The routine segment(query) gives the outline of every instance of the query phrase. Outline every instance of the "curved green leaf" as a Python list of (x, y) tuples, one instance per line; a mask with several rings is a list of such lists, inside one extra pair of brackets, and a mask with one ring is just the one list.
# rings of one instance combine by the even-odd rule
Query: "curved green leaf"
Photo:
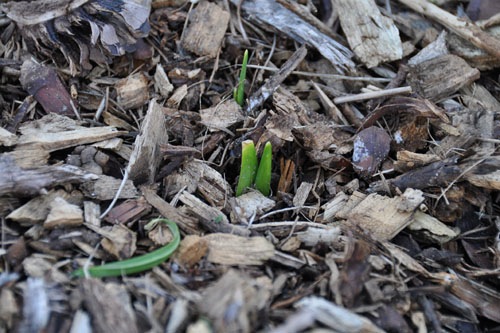
[(90, 267), (87, 269), (81, 268), (73, 272), (72, 276), (83, 277), (87, 272), (89, 276), (96, 277), (104, 277), (128, 275), (138, 273), (152, 268), (160, 264), (169, 258), (176, 250), (180, 243), (180, 235), (179, 230), (175, 222), (162, 218), (151, 221), (152, 222), (160, 221), (166, 223), (173, 235), (173, 240), (165, 246), (150, 253), (136, 257), (121, 261), (117, 261), (99, 266)]

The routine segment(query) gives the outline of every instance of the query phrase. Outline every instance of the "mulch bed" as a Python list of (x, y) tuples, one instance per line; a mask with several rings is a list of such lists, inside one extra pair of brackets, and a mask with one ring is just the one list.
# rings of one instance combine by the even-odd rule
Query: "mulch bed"
[[(0, 332), (500, 332), (500, 220), (497, 202), (500, 185), (498, 77), (500, 62), (500, 9), (495, 1), (351, 0), (312, 1), (266, 0), (196, 2), (169, 1), (40, 0), (0, 2), (0, 224)], [(271, 194), (267, 197), (252, 187), (236, 197), (243, 142), (254, 141), (259, 157), (267, 141), (272, 144)], [(162, 260), (136, 271), (115, 270), (115, 276), (92, 277), (94, 266), (144, 256), (164, 249)], [(242, 106), (234, 100), (244, 51), (250, 51)], [(156, 218), (174, 221), (181, 233), (180, 245), (175, 249), (176, 231)]]

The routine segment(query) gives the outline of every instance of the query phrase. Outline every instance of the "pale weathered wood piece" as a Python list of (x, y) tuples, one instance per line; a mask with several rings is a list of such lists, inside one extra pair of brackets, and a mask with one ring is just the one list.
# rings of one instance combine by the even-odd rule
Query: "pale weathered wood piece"
[(79, 285), (79, 289), (82, 296), (85, 309), (91, 314), (93, 326), (96, 332), (111, 332), (116, 330), (125, 333), (135, 333), (139, 332), (136, 322), (136, 317), (132, 307), (131, 299), (127, 291), (123, 285), (121, 286), (115, 283), (104, 283), (100, 280), (96, 279), (81, 279)]
[(43, 227), (48, 229), (70, 227), (75, 227), (83, 224), (83, 211), (79, 206), (71, 204), (62, 198), (57, 196), (50, 204), (50, 211), (43, 225)]
[(230, 234), (212, 233), (203, 237), (208, 243), (208, 250), (207, 259), (209, 262), (227, 265), (260, 265), (269, 259), (274, 256), (274, 246), (265, 237), (244, 237)]
[(378, 7), (373, 0), (356, 1), (346, 0), (333, 0), (334, 7), (339, 13), (339, 17), (341, 25), (351, 48), (358, 58), (369, 68), (374, 67), (382, 63), (401, 59), (403, 54), (402, 45), (398, 30), (391, 18), (382, 15)]
[(149, 99), (149, 80), (145, 74), (141, 72), (139, 72), (131, 75), (116, 82), (115, 87), (117, 94), (117, 103), (125, 110), (137, 108), (143, 106)]
[(218, 52), (221, 47), (222, 41), (230, 19), (230, 14), (215, 4), (207, 1), (201, 1), (198, 5), (191, 13), (189, 17), (189, 24), (181, 39), (182, 47), (189, 51), (201, 56), (208, 56), (212, 58), (216, 57)]
[(24, 197), (37, 195), (43, 190), (58, 185), (69, 183), (79, 183), (94, 180), (98, 178), (96, 175), (86, 172), (79, 168), (70, 165), (48, 166), (32, 169), (22, 169), (9, 157), (0, 154), (0, 170), (3, 170), (0, 174), (0, 196), (8, 195)]
[(200, 232), (198, 225), (197, 219), (184, 213), (180, 210), (165, 201), (159, 196), (158, 196), (154, 190), (148, 187), (142, 187), (141, 190), (147, 202), (157, 209), (164, 217), (173, 221), (177, 223), (177, 224), (181, 230), (188, 234), (199, 234)]
[[(257, 278), (236, 270), (230, 269), (220, 279), (205, 290), (201, 299), (197, 304), (201, 314), (208, 317), (214, 331), (222, 333), (236, 332), (249, 333), (252, 331), (250, 323), (255, 318), (259, 318), (259, 314), (265, 309), (265, 305), (270, 302), (272, 287), (272, 282), (268, 277), (262, 276)], [(201, 332), (194, 329), (192, 332)], [(228, 317), (228, 313), (233, 314)]]
[(145, 118), (142, 123), (140, 134), (136, 138), (133, 151), (129, 161), (129, 177), (137, 183), (154, 182), (158, 168), (162, 160), (162, 155), (160, 152), (160, 145), (168, 143), (168, 136), (165, 123), (165, 116), (162, 107), (157, 104), (156, 100), (152, 100), (149, 104), (148, 110)]
[(436, 218), (417, 210), (414, 215), (411, 223), (408, 225), (407, 229), (410, 230), (420, 238), (422, 238), (427, 242), (437, 243), (442, 244), (446, 243), (457, 237), (460, 233), (460, 228), (452, 228), (443, 223)]
[(230, 216), (232, 223), (240, 223), (248, 224), (255, 219), (258, 219), (261, 215), (270, 210), (276, 205), (275, 201), (265, 196), (257, 190), (251, 190), (237, 197), (230, 199), (231, 207), (232, 208)]
[(50, 211), (50, 203), (56, 198), (61, 198), (65, 200), (70, 199), (70, 195), (66, 191), (62, 190), (56, 190), (58, 191), (51, 190), (47, 194), (38, 196), (32, 199), (20, 207), (11, 212), (7, 217), (9, 219), (18, 223), (23, 226), (27, 226), (36, 224), (44, 221), (47, 217)]
[(242, 113), (240, 107), (233, 98), (213, 107), (205, 109), (199, 111), (201, 118), (202, 123), (211, 131), (219, 131), (227, 128), (238, 123), (243, 121), (245, 118)]
[[(323, 34), (313, 26), (305, 21), (294, 13), (273, 0), (247, 0), (242, 3), (241, 7), (251, 19), (260, 25), (269, 26), (282, 32), (299, 43), (306, 43), (313, 46), (328, 60), (337, 68), (342, 71), (348, 69), (354, 68), (356, 64), (351, 60), (352, 52), (341, 44), (328, 36)], [(239, 0), (230, 0), (233, 4), (238, 5)]]
[[(123, 180), (109, 176), (105, 175), (100, 175), (98, 179), (94, 181), (89, 181), (81, 185), (81, 188), (85, 195), (90, 198), (103, 201), (106, 200), (112, 200), (115, 196)], [(139, 196), (138, 190), (137, 190), (132, 181), (129, 178), (125, 183), (125, 184), (118, 198), (121, 199), (126, 199), (135, 198)]]
[(179, 197), (179, 200), (188, 207), (189, 211), (197, 217), (206, 230), (213, 232), (218, 232), (229, 233), (237, 235), (246, 236), (250, 236), (250, 230), (242, 227), (230, 224), (225, 214), (218, 209), (208, 205), (193, 195), (183, 190)]
[(16, 135), (10, 132), (3, 128), (0, 128), (0, 146), (10, 146), (14, 145), (17, 141), (17, 139)]
[(415, 211), (424, 200), (421, 190), (408, 189), (400, 196), (392, 198), (386, 197), (376, 194), (370, 194), (348, 213), (348, 222), (358, 226), (367, 231), (376, 239), (382, 241), (391, 239), (394, 237), (411, 222)]

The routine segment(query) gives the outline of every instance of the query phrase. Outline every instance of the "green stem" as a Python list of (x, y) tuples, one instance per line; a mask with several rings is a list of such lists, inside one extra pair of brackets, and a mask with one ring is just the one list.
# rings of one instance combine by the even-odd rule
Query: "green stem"
[(243, 58), (242, 65), (237, 88), (235, 88), (234, 94), (234, 98), (237, 103), (241, 106), (245, 105), (244, 104), (244, 94), (245, 86), (246, 74), (248, 59), (248, 50), (245, 50)]
[(272, 167), (272, 146), (270, 142), (266, 142), (261, 159), (258, 168), (255, 180), (255, 188), (261, 192), (265, 196), (269, 196), (270, 192), (271, 175)]
[(91, 267), (87, 269), (81, 268), (73, 272), (72, 276), (81, 277), (88, 275), (94, 277), (104, 277), (128, 275), (138, 273), (152, 268), (160, 264), (169, 258), (176, 250), (180, 243), (180, 235), (179, 230), (175, 222), (162, 218), (151, 221), (153, 222), (160, 221), (166, 223), (173, 235), (173, 240), (165, 246), (150, 253), (136, 257), (121, 261), (117, 261), (99, 266)]
[(242, 155), (240, 173), (239, 179), (236, 191), (236, 196), (240, 196), (246, 188), (251, 187), (254, 182), (257, 170), (257, 156), (254, 144), (252, 140), (246, 140), (242, 142)]

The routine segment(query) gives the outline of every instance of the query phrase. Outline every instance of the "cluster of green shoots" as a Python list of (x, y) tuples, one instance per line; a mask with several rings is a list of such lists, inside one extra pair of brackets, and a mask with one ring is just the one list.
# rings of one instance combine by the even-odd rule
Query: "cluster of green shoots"
[(270, 142), (266, 142), (259, 164), (254, 143), (252, 140), (246, 140), (242, 142), (242, 154), (240, 175), (236, 190), (236, 196), (240, 196), (248, 188), (253, 186), (264, 195), (269, 197), (270, 193), (271, 174), (272, 166), (272, 146)]
[[(242, 142), (242, 155), (240, 175), (236, 190), (236, 196), (240, 196), (248, 188), (253, 187), (259, 191), (265, 196), (269, 196), (270, 192), (271, 173), (272, 165), (272, 146), (270, 142), (266, 143), (259, 164), (254, 143), (252, 140), (246, 140)], [(244, 106), (244, 95), (248, 58), (248, 50), (245, 50), (241, 67), (238, 84), (234, 89), (233, 96), (235, 100), (240, 106)]]

